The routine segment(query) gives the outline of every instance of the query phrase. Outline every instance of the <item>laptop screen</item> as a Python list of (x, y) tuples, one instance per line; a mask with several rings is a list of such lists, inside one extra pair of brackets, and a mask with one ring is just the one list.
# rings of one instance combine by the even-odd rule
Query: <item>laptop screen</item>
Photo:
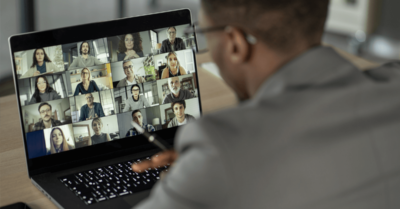
[[(147, 25), (148, 29), (139, 31), (133, 27), (102, 35), (98, 33), (99, 28), (84, 37), (79, 37), (79, 33), (75, 34), (74, 42), (67, 42), (57, 37), (50, 41), (44, 41), (42, 45), (36, 43), (35, 47), (12, 51), (22, 124), (28, 159), (51, 156), (117, 141), (144, 141), (131, 123), (136, 122), (147, 131), (162, 134), (167, 130), (181, 126), (199, 118), (201, 114), (197, 73), (194, 52), (197, 46), (194, 35), (184, 37), (184, 31), (191, 24), (177, 24), (171, 22), (163, 27)], [(62, 29), (71, 34), (79, 28)], [(118, 25), (118, 20), (102, 24)], [(60, 31), (51, 31), (54, 34)]]

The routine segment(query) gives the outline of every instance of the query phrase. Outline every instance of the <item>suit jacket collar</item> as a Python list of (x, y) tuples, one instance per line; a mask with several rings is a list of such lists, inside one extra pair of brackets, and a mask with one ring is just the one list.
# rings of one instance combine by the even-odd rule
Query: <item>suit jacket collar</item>
[(333, 49), (330, 47), (319, 46), (312, 48), (290, 61), (282, 67), (263, 83), (252, 100), (255, 101), (284, 93), (284, 92), (300, 90), (311, 86), (323, 81), (330, 77), (339, 75), (350, 68), (356, 68), (352, 64), (343, 58)]

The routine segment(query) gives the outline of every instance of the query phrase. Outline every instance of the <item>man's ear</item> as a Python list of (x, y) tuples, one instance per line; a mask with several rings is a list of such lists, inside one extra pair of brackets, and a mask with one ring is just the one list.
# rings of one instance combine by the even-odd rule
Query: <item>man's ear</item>
[(249, 57), (250, 57), (250, 45), (247, 41), (244, 33), (240, 30), (234, 27), (229, 26), (225, 29), (225, 33), (227, 34), (227, 48), (228, 58), (230, 58), (231, 62), (237, 64), (241, 64), (247, 62)]

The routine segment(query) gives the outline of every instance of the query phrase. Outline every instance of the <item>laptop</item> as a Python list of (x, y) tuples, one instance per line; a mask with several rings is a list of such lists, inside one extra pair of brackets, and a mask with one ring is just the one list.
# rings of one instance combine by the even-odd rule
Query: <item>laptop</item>
[(135, 173), (130, 168), (132, 163), (137, 163), (160, 151), (132, 126), (133, 122), (139, 123), (146, 131), (156, 134), (172, 145), (177, 128), (199, 118), (202, 113), (195, 53), (197, 46), (195, 34), (184, 35), (184, 31), (192, 26), (191, 12), (187, 9), (121, 19), (16, 35), (9, 38), (9, 42), (16, 92), (29, 177), (34, 185), (50, 199), (58, 208), (108, 208), (112, 207), (130, 208), (148, 196), (151, 188), (160, 178), (159, 174), (169, 166), (151, 169), (143, 173)]

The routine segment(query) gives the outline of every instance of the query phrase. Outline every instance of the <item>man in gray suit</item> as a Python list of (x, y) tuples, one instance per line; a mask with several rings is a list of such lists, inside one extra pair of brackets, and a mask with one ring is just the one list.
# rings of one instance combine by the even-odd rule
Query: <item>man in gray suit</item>
[(139, 165), (132, 165), (135, 171), (168, 163), (176, 162), (165, 178), (156, 184), (149, 198), (137, 206), (137, 208), (228, 208), (332, 209), (341, 208), (355, 209), (400, 208), (400, 98), (398, 94), (400, 87), (400, 63), (391, 63), (365, 72), (361, 71), (330, 48), (321, 46), (321, 38), (327, 13), (328, 0), (203, 0), (199, 19), (201, 28), (223, 28), (206, 34), (210, 53), (219, 68), (223, 78), (235, 91), (242, 102), (235, 108), (208, 115), (181, 128), (176, 136), (175, 150), (162, 153)]

